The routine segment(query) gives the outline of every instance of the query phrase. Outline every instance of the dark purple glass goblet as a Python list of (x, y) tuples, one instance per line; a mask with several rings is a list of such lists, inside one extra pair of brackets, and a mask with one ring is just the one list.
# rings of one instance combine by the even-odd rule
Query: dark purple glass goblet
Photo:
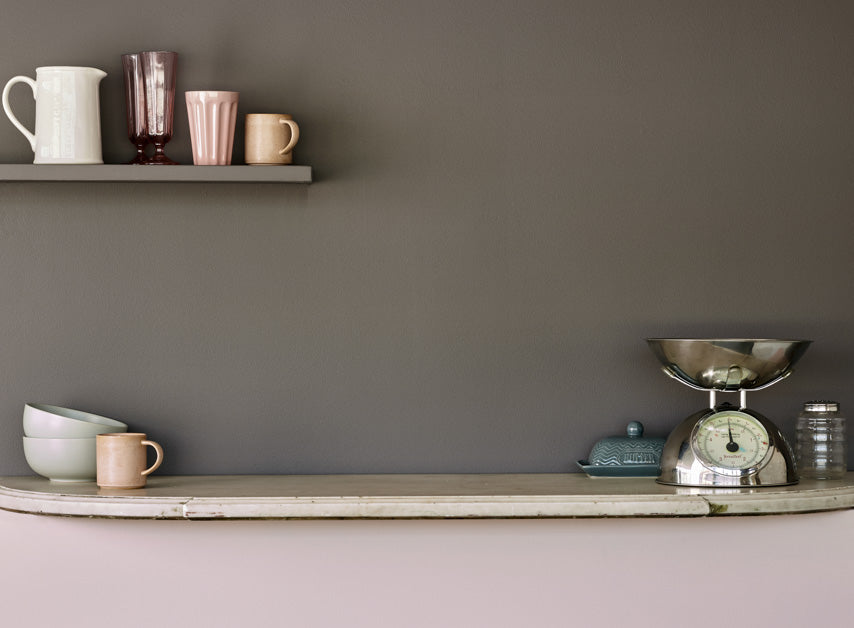
[(139, 54), (122, 54), (127, 121), (128, 136), (131, 142), (136, 146), (137, 154), (129, 163), (134, 164), (145, 164), (148, 158), (145, 154), (145, 149), (149, 141), (147, 136), (145, 112), (145, 99), (143, 77)]
[(145, 164), (172, 165), (178, 164), (164, 154), (165, 144), (171, 139), (173, 131), (174, 104), (177, 58), (177, 53), (164, 51), (139, 52), (143, 76), (146, 126), (148, 140), (154, 145), (155, 154), (146, 160)]

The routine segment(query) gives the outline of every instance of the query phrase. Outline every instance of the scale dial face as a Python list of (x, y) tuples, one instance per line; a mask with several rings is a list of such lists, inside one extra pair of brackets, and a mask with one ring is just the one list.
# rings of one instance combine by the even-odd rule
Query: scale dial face
[(698, 422), (693, 431), (691, 445), (697, 458), (705, 466), (716, 472), (727, 475), (743, 475), (761, 467), (769, 453), (770, 443), (767, 430), (756, 418), (746, 413), (734, 410), (725, 410), (711, 415)]

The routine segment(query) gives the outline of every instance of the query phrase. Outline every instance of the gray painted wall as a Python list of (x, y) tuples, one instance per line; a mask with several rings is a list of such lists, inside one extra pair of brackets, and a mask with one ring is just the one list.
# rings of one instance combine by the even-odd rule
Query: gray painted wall
[[(783, 336), (815, 339), (793, 378), (752, 397), (752, 404), (790, 431), (802, 400), (834, 397), (853, 413), (854, 343), (851, 332), (854, 206), (854, 6), (846, 2), (225, 2), (220, 0), (130, 3), (88, 0), (74, 3), (4, 2), (0, 31), (0, 78), (30, 74), (40, 65), (93, 65), (110, 73), (101, 86), (105, 160), (130, 160), (134, 150), (125, 136), (120, 54), (143, 49), (171, 49), (180, 52), (178, 89), (238, 89), (243, 113), (290, 112), (302, 126), (295, 162), (313, 166), (317, 182), (309, 186), (256, 185), (0, 183), (0, 474), (29, 473), (20, 447), (22, 405), (28, 401), (65, 405), (121, 419), (163, 443), (168, 454), (161, 473), (544, 472), (572, 470), (596, 440), (640, 418), (651, 435), (663, 435), (706, 399), (662, 375), (642, 339), (648, 336)], [(0, 122), (0, 163), (32, 161), (25, 139), (4, 118)], [(186, 110), (180, 100), (169, 155), (191, 162)], [(21, 112), (32, 106), (25, 88), (17, 87), (13, 101)], [(242, 133), (238, 133), (235, 160), (242, 162)]]

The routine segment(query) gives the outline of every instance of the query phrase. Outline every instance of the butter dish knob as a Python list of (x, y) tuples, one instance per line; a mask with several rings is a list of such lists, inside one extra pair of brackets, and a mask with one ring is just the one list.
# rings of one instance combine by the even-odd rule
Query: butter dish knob
[(632, 421), (628, 423), (626, 430), (627, 434), (630, 438), (639, 438), (643, 436), (644, 428), (643, 424), (638, 421)]

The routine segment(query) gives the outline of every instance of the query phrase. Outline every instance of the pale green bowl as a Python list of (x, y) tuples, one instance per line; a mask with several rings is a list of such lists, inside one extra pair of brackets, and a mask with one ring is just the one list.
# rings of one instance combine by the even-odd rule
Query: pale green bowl
[(26, 460), (30, 467), (38, 474), (56, 482), (82, 482), (95, 481), (96, 475), (96, 437), (78, 439), (72, 438), (33, 438), (24, 436), (22, 441)]
[(90, 413), (72, 409), (49, 405), (29, 403), (25, 405), (23, 417), (24, 436), (39, 438), (93, 438), (98, 434), (103, 433), (126, 432), (128, 427), (125, 423)]

